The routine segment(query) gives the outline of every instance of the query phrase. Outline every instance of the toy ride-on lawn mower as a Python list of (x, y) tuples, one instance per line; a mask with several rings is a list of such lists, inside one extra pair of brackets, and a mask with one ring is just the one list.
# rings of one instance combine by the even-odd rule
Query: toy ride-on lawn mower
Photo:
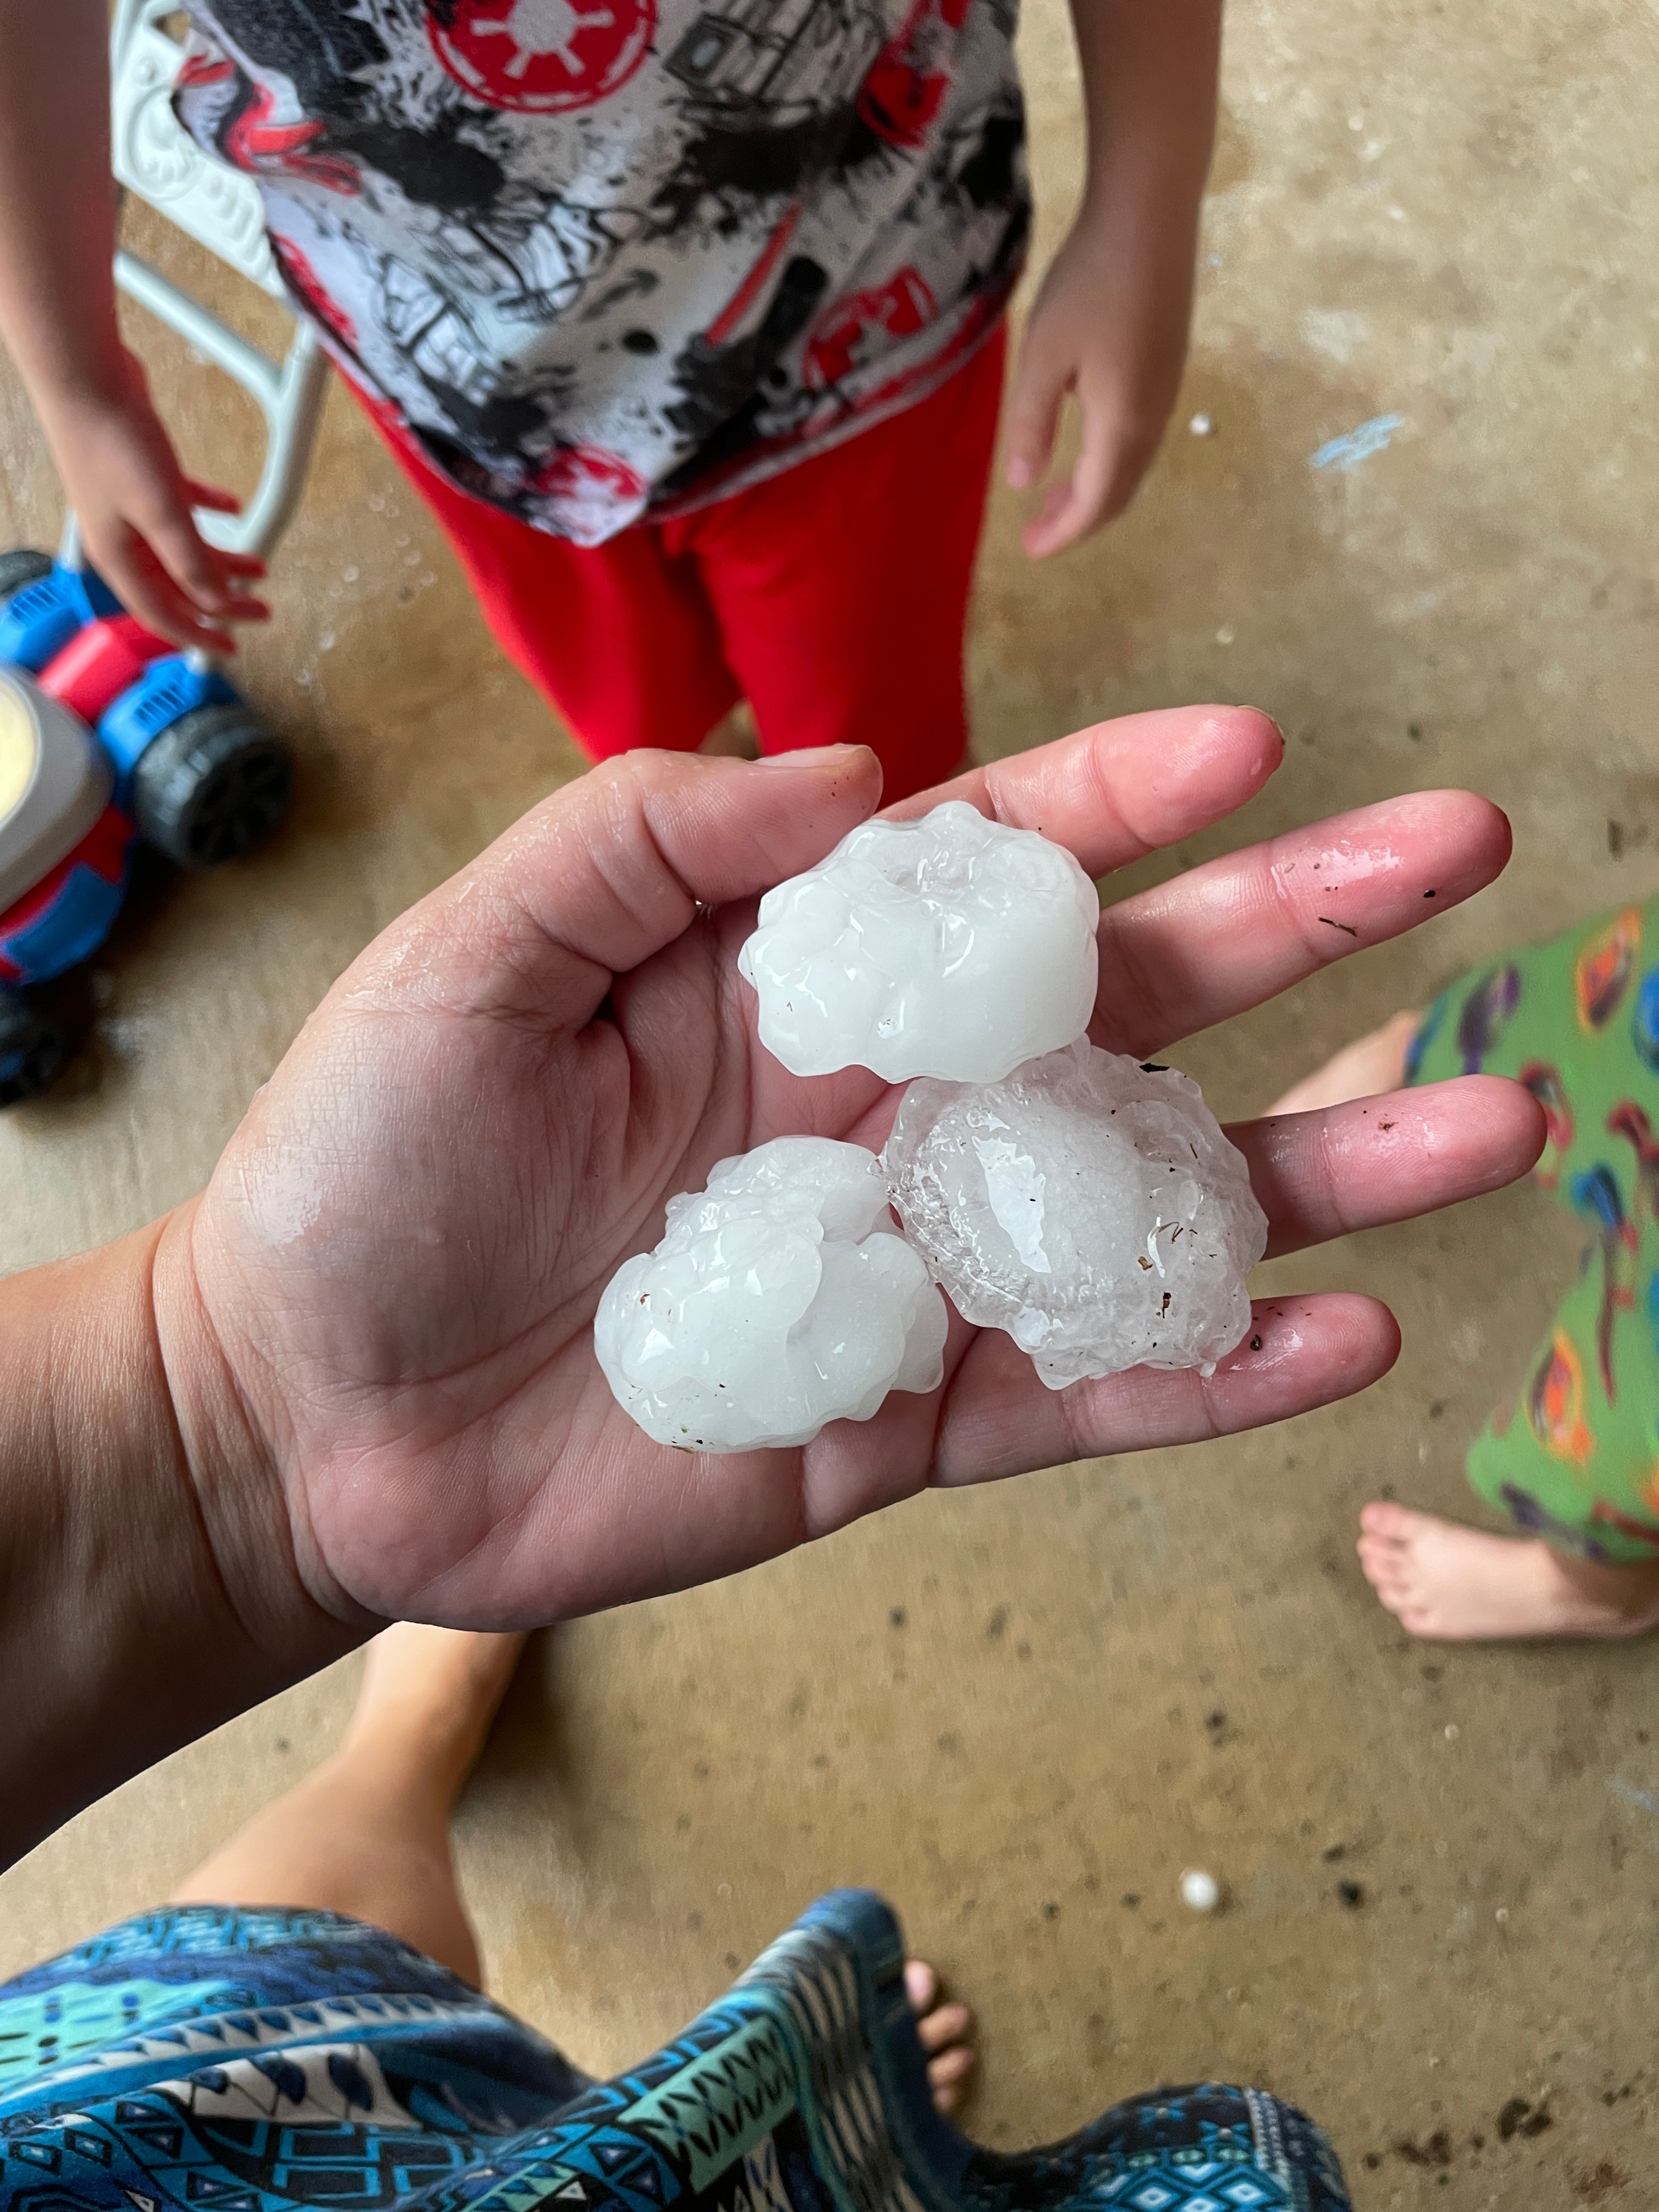
[(276, 828), (287, 810), (293, 774), (289, 757), (216, 670), (176, 652), (124, 613), (93, 572), (66, 568), (37, 554), (0, 554), (0, 1106), (40, 1091), (54, 1079), (76, 1042), (64, 1021), (32, 988), (53, 980), (94, 953), (106, 938), (126, 891), (135, 842), (140, 836), (179, 866), (199, 869), (251, 851)]
[[(140, 838), (185, 869), (208, 867), (249, 852), (276, 830), (287, 810), (293, 776), (290, 757), (209, 659), (177, 651), (125, 611), (98, 575), (82, 562), (72, 516), (57, 558), (31, 550), (0, 553), (0, 1108), (38, 1093), (52, 1082), (78, 1043), (74, 1025), (41, 989), (93, 955), (109, 934), (127, 890), (134, 848)], [(167, 27), (171, 0), (119, 0), (112, 32), (114, 169), (120, 183), (277, 301), (287, 301), (266, 244), (258, 192), (250, 179), (203, 153), (176, 123), (170, 100), (183, 52)], [(114, 266), (118, 285), (251, 394), (265, 418), (266, 447), (258, 486), (239, 515), (200, 514), (203, 532), (222, 547), (264, 554), (275, 544), (298, 501), (323, 392), (326, 364), (313, 330), (297, 319), (285, 358), (273, 362), (144, 263), (122, 252)]]

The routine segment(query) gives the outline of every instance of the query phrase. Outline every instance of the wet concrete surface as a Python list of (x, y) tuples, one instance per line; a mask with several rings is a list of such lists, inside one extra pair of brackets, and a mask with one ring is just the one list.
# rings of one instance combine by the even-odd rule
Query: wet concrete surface
[[(1650, 2019), (1659, 1927), (1659, 1773), (1650, 1647), (1472, 1651), (1416, 1646), (1373, 1602), (1352, 1553), (1357, 1508), (1378, 1492), (1462, 1512), (1462, 1449), (1506, 1393), (1575, 1260), (1571, 1230), (1526, 1188), (1269, 1270), (1273, 1283), (1359, 1285), (1389, 1299), (1407, 1335), (1397, 1370), (1364, 1398), (1260, 1436), (926, 1499), (732, 1583), (556, 1631), (536, 1647), (461, 1815), (460, 1854), (496, 1990), (597, 2069), (626, 2062), (672, 2031), (821, 1887), (872, 1881), (983, 2016), (984, 2080), (968, 2124), (998, 2146), (1052, 2137), (1133, 2090), (1208, 2074), (1261, 2081), (1314, 2111), (1335, 2136), (1362, 2208), (1638, 2206), (1659, 2200)], [(971, 651), (980, 750), (1003, 754), (1116, 711), (1184, 698), (1249, 698), (1277, 714), (1290, 742), (1285, 769), (1237, 825), (1133, 872), (1137, 883), (1237, 840), (1410, 787), (1470, 784), (1510, 811), (1518, 854), (1506, 880), (1468, 908), (1181, 1050), (1224, 1113), (1260, 1107), (1283, 1079), (1483, 953), (1659, 886), (1655, 697), (1658, 158), (1647, 123), (1659, 36), (1649, 13), (1572, 0), (1484, 14), (1402, 0), (1347, 16), (1287, 0), (1234, 11), (1193, 362), (1175, 427), (1145, 495), (1105, 538), (1040, 568), (1018, 552), (1017, 501), (994, 500)], [(97, 1036), (65, 1093), (0, 1122), (0, 1267), (18, 1267), (117, 1233), (189, 1194), (321, 989), (374, 930), (580, 763), (532, 696), (496, 659), (436, 534), (339, 394), (332, 397), (307, 504), (276, 564), (272, 630), (246, 649), (244, 682), (300, 751), (302, 799), (291, 832), (258, 861), (186, 884), (150, 871), (96, 971)], [(0, 1879), (0, 1972), (146, 1904), (337, 1736), (356, 1675), (349, 1661), (132, 1782)], [(1062, 13), (1040, 0), (1025, 29), (1044, 252), (1060, 234), (1081, 153)], [(193, 465), (245, 487), (252, 474), (247, 414), (169, 341), (143, 341)], [(14, 386), (0, 373), (0, 543), (55, 529), (53, 482)], [(1387, 444), (1350, 468), (1310, 464), (1329, 441), (1393, 415)], [(1176, 1890), (1191, 1864), (1225, 1884), (1224, 1910), (1195, 1917)], [(197, 255), (160, 242), (157, 258), (211, 289)]]

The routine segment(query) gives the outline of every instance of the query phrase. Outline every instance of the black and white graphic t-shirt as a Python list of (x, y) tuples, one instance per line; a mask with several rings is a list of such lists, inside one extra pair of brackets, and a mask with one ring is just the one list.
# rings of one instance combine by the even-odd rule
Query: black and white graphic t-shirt
[(256, 179), (284, 277), (351, 374), (395, 410), (434, 464), (466, 489), (580, 544), (599, 544), (642, 515), (657, 520), (756, 482), (920, 398), (943, 381), (992, 331), (1018, 271), (1029, 227), (1022, 106), (1012, 52), (1016, 0), (191, 0), (198, 33), (176, 96), (181, 119), (198, 141)]

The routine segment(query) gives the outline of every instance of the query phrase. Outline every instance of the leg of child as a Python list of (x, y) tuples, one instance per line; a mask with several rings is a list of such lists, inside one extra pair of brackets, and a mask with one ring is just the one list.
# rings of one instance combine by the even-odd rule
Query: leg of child
[(1398, 1089), (1406, 1083), (1410, 1051), (1422, 1020), (1419, 1013), (1405, 1010), (1393, 1016), (1378, 1029), (1343, 1047), (1324, 1065), (1291, 1086), (1267, 1110), (1274, 1115), (1316, 1110)]
[[(1287, 1092), (1273, 1111), (1298, 1111), (1478, 1068), (1524, 1080), (1547, 1109), (1552, 1140), (1537, 1172), (1589, 1224), (1595, 1236), (1589, 1267), (1564, 1300), (1513, 1411), (1489, 1425), (1468, 1460), (1474, 1488), (1529, 1534), (1496, 1535), (1379, 1500), (1364, 1508), (1358, 1548), (1363, 1568), (1383, 1602), (1416, 1635), (1448, 1639), (1630, 1636), (1659, 1626), (1659, 1484), (1655, 1478), (1659, 1360), (1651, 1320), (1659, 1269), (1659, 1160), (1647, 1109), (1659, 1110), (1653, 1016), (1659, 1001), (1659, 969), (1637, 982), (1649, 914), (1632, 908), (1463, 978), (1425, 1017), (1402, 1012)], [(1647, 1285), (1643, 1314), (1635, 1313), (1638, 1282)]]
[(726, 660), (718, 625), (694, 557), (673, 551), (662, 528), (637, 525), (598, 547), (584, 548), (544, 532), (460, 489), (434, 469), (393, 412), (344, 380), (388, 451), (443, 531), (501, 653), (554, 708), (583, 750), (594, 761), (646, 746), (753, 756), (752, 732), (739, 708), (740, 687)]
[(945, 383), (908, 409), (768, 479), (670, 521), (637, 524), (597, 548), (575, 547), (462, 491), (437, 472), (390, 412), (351, 387), (392, 455), (445, 531), (501, 651), (553, 705), (591, 759), (645, 746), (740, 755), (769, 753), (853, 741), (870, 744), (882, 761), (890, 801), (952, 775), (967, 762), (964, 632), (999, 414), (1005, 347), (1000, 327)]
[[(404, 1624), (387, 1629), (371, 1644), (358, 1704), (339, 1749), (289, 1792), (258, 1814), (182, 1882), (169, 1901), (331, 1910), (384, 1928), (478, 1988), (483, 1981), (477, 1939), (459, 1888), (450, 1843), (450, 1817), (516, 1667), (526, 1638)], [(943, 2113), (963, 2101), (975, 2064), (975, 2024), (967, 2007), (945, 1998), (935, 1971), (913, 1960), (905, 1968), (906, 1986), (925, 2051), (935, 2104)]]
[(338, 1750), (282, 1798), (267, 1807), (185, 1879), (169, 1900), (330, 1909), (386, 1929), (477, 1987), (482, 1978), (476, 1939), (459, 1889), (450, 1844), (450, 1817), (518, 1662), (525, 1638), (398, 1624), (371, 1643), (358, 1705)]
[(968, 758), (964, 635), (1002, 388), (1003, 343), (1000, 331), (941, 387), (915, 405), (764, 483), (662, 528), (665, 540), (696, 556), (727, 660), (753, 710), (764, 753), (856, 741), (872, 746), (883, 765), (886, 800), (902, 799), (957, 773)]

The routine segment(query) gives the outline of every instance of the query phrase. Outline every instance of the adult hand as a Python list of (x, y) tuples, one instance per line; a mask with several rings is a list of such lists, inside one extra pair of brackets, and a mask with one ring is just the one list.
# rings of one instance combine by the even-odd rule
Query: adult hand
[[(203, 1195), (169, 1221), (155, 1255), (154, 1313), (184, 1451), (219, 1575), (243, 1621), (269, 1615), (282, 1577), (296, 1570), (310, 1603), (337, 1623), (385, 1614), (497, 1627), (544, 1620), (731, 1573), (934, 1483), (966, 1484), (1060, 1461), (1212, 1437), (1287, 1417), (1364, 1387), (1392, 1364), (1399, 1338), (1386, 1308), (1363, 1295), (1277, 1297), (1258, 1304), (1251, 1337), (1210, 1376), (1139, 1370), (1051, 1394), (1006, 1336), (952, 1322), (939, 1393), (893, 1396), (869, 1423), (837, 1422), (804, 1449), (694, 1457), (653, 1443), (617, 1407), (593, 1358), (591, 1320), (617, 1265), (657, 1239), (668, 1197), (702, 1184), (714, 1162), (790, 1130), (882, 1145), (899, 1094), (864, 1072), (798, 1080), (761, 1050), (735, 958), (763, 890), (816, 860), (878, 805), (880, 771), (867, 751), (846, 748), (752, 763), (641, 752), (603, 766), (554, 795), (380, 937), (340, 978), (249, 1112)], [(1103, 911), (1097, 1041), (1146, 1056), (1455, 904), (1497, 875), (1510, 851), (1504, 817), (1475, 796), (1420, 793), (1245, 848)], [(1522, 1174), (1542, 1146), (1540, 1109), (1518, 1085), (1480, 1078), (1236, 1130), (1279, 1252), (1450, 1202)], [(909, 815), (948, 795), (1066, 844), (1095, 877), (1206, 827), (1255, 794), (1280, 759), (1278, 732), (1252, 709), (1192, 708), (1132, 716), (965, 776), (896, 811)]]
[(150, 401), (143, 370), (134, 356), (123, 354), (113, 390), (42, 392), (41, 416), (88, 557), (126, 609), (155, 633), (181, 647), (225, 655), (236, 650), (228, 623), (267, 619), (269, 609), (246, 588), (265, 571), (258, 557), (215, 548), (197, 529), (194, 509), (234, 513), (239, 504), (233, 494), (186, 477)]

